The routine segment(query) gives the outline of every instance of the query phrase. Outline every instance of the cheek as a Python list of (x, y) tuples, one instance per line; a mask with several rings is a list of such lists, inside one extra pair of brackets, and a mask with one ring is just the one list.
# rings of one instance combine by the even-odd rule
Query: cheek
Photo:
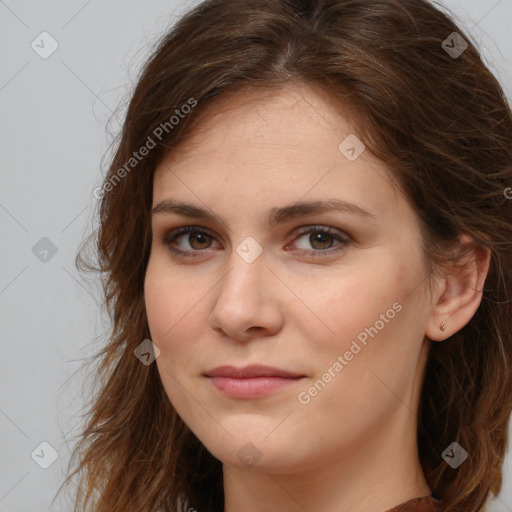
[[(297, 295), (302, 299), (296, 306), (304, 311), (302, 315), (295, 315), (294, 321), (299, 320), (301, 324), (300, 328), (308, 342), (316, 349), (330, 352), (347, 350), (353, 340), (360, 334), (363, 340), (367, 329), (377, 323), (378, 330), (383, 332), (400, 317), (397, 312), (407, 292), (404, 283), (404, 274), (402, 269), (387, 264), (381, 265), (389, 270), (385, 274), (380, 267), (352, 267), (350, 271), (328, 276), (304, 280), (296, 285)], [(381, 319), (382, 314), (385, 318)]]
[(145, 303), (151, 339), (160, 348), (160, 354), (157, 361), (163, 381), (173, 386), (173, 381), (163, 370), (179, 379), (187, 378), (197, 370), (200, 357), (204, 348), (201, 344), (207, 324), (208, 314), (206, 309), (207, 299), (205, 295), (208, 289), (200, 279), (195, 285), (190, 276), (184, 276), (178, 271), (172, 272), (166, 260), (156, 258), (149, 262), (145, 280)]
[(197, 293), (189, 281), (183, 283), (179, 272), (173, 272), (165, 258), (160, 255), (151, 256), (147, 268), (144, 285), (145, 304), (150, 330), (153, 337), (163, 343), (168, 339), (172, 338), (177, 326), (181, 323), (186, 322), (187, 315), (191, 314), (195, 303), (198, 301), (193, 299)]
[(165, 274), (159, 272), (157, 266), (150, 260), (145, 278), (144, 289), (145, 304), (148, 322), (153, 341), (162, 340), (164, 333), (173, 325), (173, 318), (170, 317), (169, 313), (174, 310), (174, 305), (172, 299), (172, 288), (166, 286)]
[(329, 321), (338, 335), (338, 341), (329, 354), (332, 363), (339, 355), (343, 357), (343, 379), (338, 379), (336, 386), (346, 387), (349, 382), (357, 388), (349, 392), (378, 408), (379, 402), (386, 403), (391, 388), (401, 395), (413, 379), (423, 341), (420, 287), (411, 293), (417, 284), (416, 270), (396, 265), (383, 266), (388, 272), (378, 272), (361, 275), (354, 274), (344, 282), (346, 293), (338, 293), (338, 301), (341, 306), (326, 306), (326, 311), (330, 311)]
[[(183, 411), (192, 406), (187, 401), (187, 396), (182, 387), (191, 368), (194, 368), (193, 338), (198, 336), (193, 330), (194, 323), (189, 321), (194, 311), (189, 304), (191, 293), (189, 288), (181, 286), (177, 283), (175, 278), (170, 278), (168, 267), (158, 265), (156, 260), (150, 260), (146, 274), (144, 287), (145, 295), (145, 303), (151, 340), (161, 350), (156, 362), (162, 384), (170, 401), (181, 416)], [(188, 382), (186, 385), (189, 392), (193, 392)]]
[(145, 304), (151, 339), (160, 350), (160, 355), (156, 361), (164, 384), (169, 378), (163, 371), (164, 367), (171, 375), (175, 372), (173, 363), (183, 356), (183, 351), (180, 347), (179, 339), (175, 335), (180, 326), (180, 320), (184, 315), (184, 309), (183, 290), (179, 290), (175, 282), (169, 279), (168, 274), (162, 266), (157, 264), (158, 260), (150, 258), (144, 284)]

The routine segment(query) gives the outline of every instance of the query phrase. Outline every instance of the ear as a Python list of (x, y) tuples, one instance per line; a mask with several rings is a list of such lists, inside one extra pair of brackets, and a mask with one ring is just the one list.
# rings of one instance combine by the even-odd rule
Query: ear
[[(464, 327), (474, 315), (481, 302), (484, 283), (488, 273), (490, 261), (490, 249), (474, 242), (472, 238), (464, 234), (460, 238), (460, 249), (467, 249), (467, 256), (464, 265), (460, 267), (450, 267), (444, 276), (437, 278), (435, 290), (432, 295), (431, 314), (427, 321), (425, 336), (433, 341), (441, 341), (451, 336)], [(444, 332), (441, 326), (445, 327)]]

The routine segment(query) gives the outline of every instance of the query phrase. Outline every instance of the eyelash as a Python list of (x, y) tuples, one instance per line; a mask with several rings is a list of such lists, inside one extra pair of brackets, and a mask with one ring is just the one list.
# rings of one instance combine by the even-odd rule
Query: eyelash
[[(331, 236), (340, 243), (335, 249), (317, 250), (302, 250), (303, 254), (314, 257), (324, 257), (341, 251), (350, 244), (350, 239), (332, 228), (316, 225), (314, 226), (306, 226), (299, 229), (298, 238), (305, 234), (318, 233), (326, 234)], [(160, 243), (168, 247), (170, 251), (174, 253), (177, 257), (201, 257), (202, 250), (192, 250), (184, 251), (172, 246), (172, 244), (180, 235), (194, 233), (206, 234), (208, 237), (216, 238), (206, 230), (197, 226), (185, 226), (171, 231), (160, 237)]]

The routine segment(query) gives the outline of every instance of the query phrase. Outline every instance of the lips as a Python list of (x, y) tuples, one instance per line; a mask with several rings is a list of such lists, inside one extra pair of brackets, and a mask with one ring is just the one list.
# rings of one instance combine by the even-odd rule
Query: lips
[(253, 399), (267, 396), (282, 391), (294, 385), (306, 376), (305, 375), (296, 373), (273, 367), (262, 365), (250, 365), (245, 367), (239, 368), (232, 366), (220, 366), (208, 371), (204, 374), (208, 379), (213, 387), (223, 395), (233, 399)]
[(305, 377), (305, 375), (291, 372), (281, 369), (264, 365), (251, 365), (238, 368), (233, 366), (226, 365), (220, 366), (206, 372), (204, 376), (211, 377), (223, 377), (243, 379), (246, 378), (269, 377), (274, 377), (289, 378), (291, 379)]

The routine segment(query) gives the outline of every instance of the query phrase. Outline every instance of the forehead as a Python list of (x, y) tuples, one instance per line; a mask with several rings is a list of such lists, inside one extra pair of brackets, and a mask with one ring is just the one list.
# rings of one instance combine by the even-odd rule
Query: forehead
[(156, 169), (154, 181), (154, 202), (161, 200), (171, 193), (181, 199), (200, 199), (209, 206), (216, 203), (222, 206), (223, 200), (231, 202), (234, 194), (240, 198), (256, 198), (260, 207), (266, 198), (274, 204), (278, 195), (284, 204), (307, 196), (308, 200), (322, 199), (327, 194), (361, 203), (370, 201), (378, 212), (383, 213), (396, 201), (396, 192), (390, 184), (390, 174), (383, 163), (365, 150), (356, 160), (350, 161), (340, 149), (340, 145), (348, 136), (355, 137), (356, 128), (352, 111), (345, 117), (325, 100), (321, 93), (305, 87), (289, 87), (272, 93), (250, 94), (221, 97), (214, 101), (202, 112), (188, 138), (167, 154)]
[[(345, 133), (353, 133), (357, 131), (356, 123), (351, 119), (356, 119), (354, 111), (347, 105), (343, 107), (343, 113), (335, 109), (327, 100), (326, 94), (303, 84), (299, 84), (269, 91), (241, 91), (235, 94), (224, 95), (214, 99), (204, 110), (191, 114), (196, 116), (191, 133), (169, 155), (168, 162), (182, 160), (188, 157), (191, 152), (194, 156), (223, 140), (223, 146), (234, 148), (238, 145), (263, 145), (267, 148), (276, 147), (277, 151), (286, 152), (287, 148), (292, 148), (287, 157), (293, 157), (293, 149), (318, 144), (323, 140), (329, 145), (337, 146), (336, 141)], [(326, 134), (330, 134), (330, 140), (325, 140)]]

